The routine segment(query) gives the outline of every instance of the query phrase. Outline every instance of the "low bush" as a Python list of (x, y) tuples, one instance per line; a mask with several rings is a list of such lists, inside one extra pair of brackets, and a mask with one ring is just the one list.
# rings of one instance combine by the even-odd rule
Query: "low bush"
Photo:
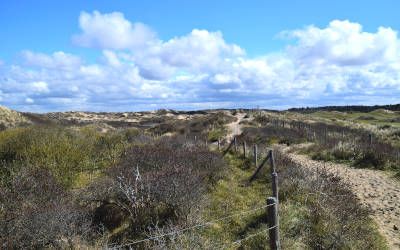
[(302, 143), (307, 141), (307, 137), (305, 131), (298, 131), (285, 127), (277, 126), (277, 127), (269, 125), (261, 128), (252, 128), (254, 127), (245, 128), (242, 135), (238, 137), (239, 140), (244, 141), (248, 143), (261, 144), (265, 144), (269, 145), (275, 143), (290, 145), (296, 143)]
[(312, 152), (311, 158), (314, 160), (327, 161), (331, 161), (335, 159), (331, 152), (324, 150), (320, 150), (322, 151), (317, 151), (313, 153)]
[(224, 125), (232, 121), (237, 118), (235, 118), (222, 112), (216, 113), (211, 113), (193, 117), (189, 120), (161, 119), (156, 126), (151, 129), (151, 132), (158, 134), (174, 133), (191, 137), (204, 138), (205, 140), (208, 136), (209, 131), (213, 131), (213, 130), (224, 133)]
[[(166, 138), (149, 144), (133, 146), (126, 151), (119, 164), (107, 170), (108, 184), (93, 189), (97, 191), (97, 197), (93, 200), (102, 200), (101, 210), (103, 214), (112, 214), (114, 219), (106, 221), (100, 215), (98, 222), (103, 224), (110, 229), (120, 227), (123, 223), (127, 225), (125, 229), (114, 236), (113, 240), (120, 242), (127, 238), (132, 239), (132, 235), (139, 237), (144, 237), (148, 231), (156, 225), (160, 227), (166, 226), (170, 223), (177, 225), (186, 223), (187, 215), (193, 212), (196, 208), (200, 199), (207, 191), (209, 186), (216, 182), (224, 168), (224, 164), (219, 154), (209, 151), (206, 147), (197, 146), (191, 142), (186, 142), (183, 137)], [(120, 214), (123, 218), (119, 218)]]
[(354, 166), (360, 168), (371, 168), (381, 170), (385, 169), (387, 162), (383, 155), (379, 155), (375, 152), (371, 151), (366, 151), (366, 152), (362, 154), (357, 158), (356, 159), (354, 163)]
[(211, 142), (215, 142), (219, 140), (217, 139), (223, 139), (227, 133), (227, 129), (224, 127), (220, 127), (209, 131), (208, 134), (208, 140)]
[(383, 130), (390, 129), (392, 126), (388, 124), (384, 124), (386, 125), (382, 125), (378, 127), (379, 129)]
[(371, 116), (361, 116), (356, 119), (363, 120), (377, 120), (375, 117)]
[(91, 171), (97, 169), (102, 169), (116, 163), (128, 142), (133, 140), (134, 134), (134, 130), (128, 130), (124, 132), (110, 132), (106, 134), (99, 133), (95, 129), (87, 128), (76, 130), (53, 126), (49, 127), (35, 126), (33, 127), (12, 129), (0, 132), (0, 161), (5, 166), (2, 171), (2, 176), (9, 176), (10, 172), (17, 171), (19, 166), (23, 165), (34, 166), (40, 168), (47, 169), (62, 183), (67, 186), (72, 186), (78, 174), (84, 171)]
[(31, 168), (25, 168), (14, 176), (7, 186), (0, 186), (0, 247), (6, 249), (29, 249), (52, 248), (72, 248), (77, 244), (76, 240), (83, 239), (88, 239), (92, 232), (90, 226), (90, 218), (88, 211), (72, 202), (68, 193), (57, 181), (51, 173), (45, 169)]

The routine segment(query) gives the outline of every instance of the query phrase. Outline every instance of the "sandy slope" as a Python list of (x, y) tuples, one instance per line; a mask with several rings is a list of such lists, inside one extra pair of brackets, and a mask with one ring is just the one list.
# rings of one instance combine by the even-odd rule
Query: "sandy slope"
[(2, 106), (0, 106), (0, 123), (1, 125), (7, 127), (5, 128), (11, 127), (15, 127), (24, 124), (29, 124), (30, 122), (18, 112), (14, 111)]
[(362, 204), (370, 208), (373, 213), (372, 215), (379, 227), (382, 233), (386, 238), (392, 250), (393, 249), (400, 249), (400, 182), (393, 179), (385, 172), (373, 170), (351, 168), (346, 165), (327, 162), (313, 161), (306, 156), (292, 153), (286, 154), (294, 161), (305, 167), (314, 169), (319, 168), (324, 168), (328, 171), (336, 174), (341, 177), (346, 184), (348, 184), (351, 189), (357, 196)]

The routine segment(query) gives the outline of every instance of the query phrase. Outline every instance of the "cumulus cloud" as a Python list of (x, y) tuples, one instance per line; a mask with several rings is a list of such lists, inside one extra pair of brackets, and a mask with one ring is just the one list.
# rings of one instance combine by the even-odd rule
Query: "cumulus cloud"
[(49, 54), (27, 51), (21, 52), (20, 61), (14, 64), (4, 64), (0, 69), (0, 103), (20, 109), (37, 111), (78, 109), (93, 110), (136, 110), (166, 107), (173, 108), (253, 107), (257, 105), (273, 108), (285, 108), (293, 106), (356, 104), (370, 104), (396, 102), (400, 92), (400, 41), (395, 30), (387, 27), (380, 27), (374, 32), (365, 32), (361, 24), (348, 21), (334, 20), (323, 28), (311, 26), (296, 30), (282, 32), (286, 37), (295, 41), (280, 52), (252, 57), (247, 56), (245, 50), (237, 45), (226, 41), (220, 31), (213, 31), (194, 29), (187, 34), (164, 41), (149, 27), (140, 23), (133, 23), (126, 19), (122, 13), (115, 12), (106, 15), (96, 11), (92, 13), (81, 12), (79, 23), (82, 33), (73, 37), (74, 44), (100, 49), (101, 55), (97, 62), (88, 64), (78, 56), (59, 51)]
[(206, 68), (216, 68), (224, 60), (228, 58), (235, 58), (244, 55), (244, 50), (234, 44), (227, 44), (224, 39), (221, 32), (210, 32), (206, 30), (202, 30), (194, 29), (191, 33), (185, 36), (174, 38), (164, 43), (156, 53), (156, 56), (160, 56), (162, 60), (165, 64), (177, 67), (183, 67), (192, 70), (200, 70)]
[(41, 68), (56, 69), (62, 69), (73, 68), (78, 67), (81, 63), (81, 59), (77, 56), (70, 54), (65, 53), (61, 51), (55, 52), (53, 54), (49, 55), (42, 53), (38, 53), (27, 50), (21, 52), (21, 56), (23, 60), (25, 65), (29, 66), (33, 66)]
[(47, 93), (49, 92), (48, 85), (47, 83), (42, 81), (37, 81), (39, 82), (33, 82), (30, 84), (30, 88), (31, 88), (33, 92), (42, 93)]
[(237, 45), (226, 43), (220, 31), (210, 32), (206, 30), (194, 29), (187, 35), (179, 37), (175, 37), (167, 41), (162, 41), (151, 28), (141, 23), (133, 23), (126, 19), (122, 13), (116, 12), (108, 14), (103, 14), (95, 11), (92, 13), (82, 12), (79, 19), (80, 27), (82, 30), (82, 34), (73, 36), (73, 40), (77, 45), (88, 47), (104, 49), (103, 54), (109, 62), (118, 64), (116, 60), (117, 58), (111, 50), (128, 51), (125, 58), (134, 62), (138, 66), (143, 77), (157, 80), (170, 78), (178, 71), (184, 69), (191, 72), (195, 71), (198, 73), (205, 70), (215, 70), (226, 60), (230, 58), (234, 58), (245, 55), (244, 50)]
[(288, 32), (289, 36), (298, 39), (298, 44), (292, 48), (292, 52), (297, 56), (299, 60), (307, 60), (317, 63), (332, 63), (343, 66), (350, 65), (365, 65), (378, 62), (391, 62), (399, 59), (400, 52), (399, 41), (397, 36), (397, 32), (390, 28), (380, 27), (376, 33), (372, 33), (364, 32), (360, 24), (347, 21), (333, 20), (324, 30), (314, 26), (310, 26), (304, 29)]
[(102, 14), (96, 10), (92, 13), (82, 12), (79, 18), (79, 25), (83, 33), (73, 36), (73, 42), (78, 45), (86, 47), (91, 47), (103, 49), (134, 49), (141, 48), (156, 41), (156, 35), (154, 31), (146, 25), (140, 22), (132, 23), (130, 21), (126, 20), (123, 14), (119, 12), (114, 12), (106, 14)]

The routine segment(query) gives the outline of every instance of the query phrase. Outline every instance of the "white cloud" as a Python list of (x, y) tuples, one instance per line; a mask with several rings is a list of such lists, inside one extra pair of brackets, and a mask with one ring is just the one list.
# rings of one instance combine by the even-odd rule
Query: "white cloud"
[(131, 23), (130, 21), (126, 20), (123, 14), (119, 12), (114, 12), (107, 14), (102, 14), (95, 10), (93, 13), (81, 12), (79, 19), (79, 25), (82, 30), (82, 34), (76, 35), (73, 38), (73, 42), (84, 47), (93, 47), (103, 49), (132, 49), (141, 48), (150, 43), (155, 42), (156, 34), (147, 26), (141, 23)]
[(49, 55), (42, 53), (38, 53), (27, 50), (22, 52), (21, 51), (21, 56), (25, 64), (29, 66), (34, 66), (42, 68), (59, 69), (70, 69), (78, 67), (81, 63), (81, 59), (77, 56), (65, 53), (61, 51), (55, 52), (51, 55)]
[(347, 21), (333, 20), (325, 29), (321, 29), (314, 26), (310, 26), (305, 29), (288, 32), (289, 36), (298, 39), (298, 44), (292, 48), (292, 52), (298, 57), (298, 60), (306, 61), (310, 61), (314, 63), (333, 63), (344, 66), (349, 65), (364, 65), (374, 63), (395, 61), (399, 59), (400, 47), (399, 40), (397, 36), (397, 32), (390, 28), (379, 27), (378, 31), (375, 33), (364, 32), (360, 24)]
[(103, 52), (102, 52), (107, 64), (113, 67), (120, 67), (121, 65), (121, 63), (116, 53), (112, 51), (108, 50), (103, 50)]
[(221, 32), (213, 32), (196, 28), (187, 34), (163, 42), (149, 27), (139, 23), (131, 23), (120, 13), (102, 14), (98, 12), (88, 13), (83, 12), (80, 17), (81, 34), (74, 37), (74, 41), (79, 45), (101, 49), (101, 56), (96, 63), (86, 64), (80, 57), (59, 51), (49, 55), (30, 51), (21, 52), (22, 62), (11, 65), (5, 64), (0, 68), (0, 90), (1, 104), (24, 109), (50, 110), (57, 109), (115, 110), (146, 109), (164, 107), (178, 108), (215, 107), (252, 107), (259, 105), (271, 108), (297, 106), (358, 103), (369, 104), (398, 101), (400, 94), (400, 41), (395, 30), (383, 27), (378, 28), (376, 32), (365, 32), (360, 24), (347, 21), (333, 21), (323, 28), (312, 26), (297, 30), (285, 32), (286, 36), (294, 39), (294, 43), (278, 53), (273, 53), (254, 58), (248, 57), (243, 49), (236, 45), (225, 41)]
[(221, 32), (210, 32), (206, 30), (194, 29), (187, 35), (173, 38), (165, 42), (158, 38), (153, 30), (147, 26), (141, 23), (132, 23), (124, 17), (122, 13), (116, 12), (105, 14), (95, 11), (92, 13), (82, 12), (79, 19), (80, 27), (83, 33), (73, 37), (73, 41), (80, 46), (98, 48), (104, 49), (103, 54), (109, 64), (113, 66), (119, 65), (118, 58), (112, 50), (124, 50), (129, 52), (124, 55), (125, 58), (134, 62), (139, 67), (141, 75), (146, 78), (158, 80), (172, 77), (175, 71), (183, 68), (191, 72), (195, 71), (198, 73), (203, 70), (215, 70), (228, 59), (246, 55), (244, 50), (235, 44), (229, 44), (225, 42)]
[(30, 85), (31, 88), (33, 92), (42, 93), (47, 93), (49, 92), (48, 85), (46, 82), (42, 81), (37, 81), (39, 82), (32, 82)]
[(240, 83), (241, 81), (238, 76), (233, 74), (234, 75), (229, 74), (219, 73), (210, 78), (213, 83), (220, 84), (227, 84), (236, 83)]
[(236, 45), (227, 44), (224, 39), (221, 32), (210, 32), (206, 30), (202, 30), (194, 29), (191, 33), (185, 36), (174, 38), (162, 44), (155, 56), (160, 56), (165, 64), (172, 66), (199, 70), (206, 68), (211, 68), (215, 69), (224, 60), (241, 56), (245, 54), (243, 49)]
[(27, 104), (33, 104), (34, 102), (34, 100), (30, 98), (26, 98), (25, 101)]

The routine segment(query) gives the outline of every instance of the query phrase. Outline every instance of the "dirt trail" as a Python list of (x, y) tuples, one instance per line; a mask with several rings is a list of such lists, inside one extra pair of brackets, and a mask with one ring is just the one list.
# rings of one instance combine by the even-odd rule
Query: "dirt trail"
[(246, 115), (245, 113), (237, 113), (235, 117), (237, 118), (237, 120), (233, 122), (226, 125), (228, 127), (228, 131), (227, 138), (229, 142), (231, 140), (235, 137), (233, 136), (240, 135), (242, 132), (242, 127), (239, 123), (243, 120)]
[[(378, 225), (380, 230), (387, 240), (391, 249), (400, 249), (400, 183), (388, 176), (388, 174), (380, 171), (365, 169), (355, 169), (343, 164), (315, 161), (310, 159), (306, 156), (293, 153), (287, 153), (288, 157), (302, 166), (309, 168), (323, 168), (332, 173), (336, 174), (341, 177), (344, 182), (349, 185), (351, 189), (358, 197), (362, 205), (369, 207), (372, 211), (372, 216)], [(289, 151), (287, 147), (284, 151)]]

